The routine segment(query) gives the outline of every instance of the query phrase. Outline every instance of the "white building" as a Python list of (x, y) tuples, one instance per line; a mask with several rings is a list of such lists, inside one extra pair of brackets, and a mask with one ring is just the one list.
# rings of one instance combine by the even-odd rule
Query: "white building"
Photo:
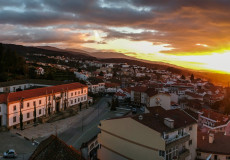
[(20, 109), (23, 115), (23, 123), (28, 124), (32, 122), (34, 118), (34, 110), (36, 107), (36, 117), (46, 117), (56, 112), (58, 112), (67, 108), (75, 105), (87, 103), (88, 91), (88, 86), (78, 83), (70, 83), (72, 84), (67, 84), (49, 87), (28, 90), (17, 92), (2, 94), (0, 96), (0, 104), (1, 110), (0, 114), (1, 118), (1, 125), (11, 129), (12, 127), (16, 128), (19, 126), (20, 120)]
[(63, 82), (54, 81), (48, 80), (29, 79), (25, 80), (18, 80), (14, 81), (2, 82), (0, 84), (0, 92), (16, 92), (18, 89), (23, 90), (33, 87), (46, 87), (50, 86), (63, 84)]
[(37, 75), (44, 75), (44, 73), (45, 73), (43, 68), (41, 67), (37, 67), (36, 70)]
[(74, 73), (76, 77), (77, 78), (81, 80), (86, 80), (90, 77), (88, 76), (90, 75), (82, 73), (78, 72), (74, 72)]

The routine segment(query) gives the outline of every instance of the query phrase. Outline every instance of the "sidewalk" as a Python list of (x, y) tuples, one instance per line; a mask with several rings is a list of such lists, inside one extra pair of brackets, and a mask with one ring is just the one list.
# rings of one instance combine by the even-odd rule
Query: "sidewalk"
[(10, 130), (11, 133), (18, 134), (30, 140), (33, 138), (34, 139), (41, 137), (46, 137), (52, 134), (60, 133), (66, 130), (67, 129), (75, 123), (82, 120), (82, 116), (79, 115), (82, 114), (86, 116), (87, 116), (94, 112), (96, 108), (90, 107), (87, 109), (83, 110), (76, 115), (72, 117), (50, 123), (39, 124), (38, 126), (29, 128), (24, 130), (14, 129)]

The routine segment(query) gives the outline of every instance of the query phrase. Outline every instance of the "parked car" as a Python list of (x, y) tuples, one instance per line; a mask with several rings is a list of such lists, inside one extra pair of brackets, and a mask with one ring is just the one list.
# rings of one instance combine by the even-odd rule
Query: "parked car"
[(137, 113), (137, 109), (133, 107), (132, 109), (132, 113), (135, 114)]
[(8, 151), (4, 152), (3, 157), (6, 158), (13, 158), (17, 157), (17, 155), (14, 149), (9, 149)]
[(141, 107), (140, 110), (140, 111), (145, 112), (145, 107)]

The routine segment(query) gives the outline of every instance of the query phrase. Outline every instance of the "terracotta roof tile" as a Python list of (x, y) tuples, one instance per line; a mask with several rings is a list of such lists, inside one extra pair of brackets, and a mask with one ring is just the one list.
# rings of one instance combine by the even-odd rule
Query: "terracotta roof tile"
[(17, 92), (13, 92), (8, 94), (8, 101), (11, 102), (21, 100), (21, 98), (27, 99), (30, 98), (37, 97), (49, 94), (61, 92), (67, 90), (71, 90), (79, 88), (87, 87), (87, 86), (80, 83), (72, 83), (70, 84), (66, 84), (54, 86), (48, 87), (39, 88), (35, 89), (21, 91)]
[[(139, 115), (137, 115), (133, 117), (132, 118), (140, 123), (149, 127), (161, 133), (166, 132), (170, 132), (170, 131), (191, 125), (197, 123), (194, 119), (182, 111), (178, 109), (170, 110), (166, 110), (159, 106), (160, 107), (150, 107), (146, 108), (151, 112), (149, 113), (141, 115), (143, 116), (143, 120), (139, 120)], [(174, 120), (174, 128), (172, 129), (168, 127), (164, 124), (164, 118), (169, 118), (173, 120)]]
[(53, 135), (50, 136), (50, 137), (40, 143), (29, 159), (30, 160), (73, 160), (71, 159), (78, 160), (84, 160), (81, 155), (80, 152), (71, 146), (68, 145), (64, 142), (55, 136)]
[[(197, 133), (197, 150), (203, 152), (208, 153), (219, 154), (230, 155), (230, 136), (224, 135), (225, 134), (220, 132), (218, 133), (213, 133), (214, 135), (214, 141), (213, 143), (209, 143), (209, 137), (208, 133), (203, 133), (199, 131)], [(204, 137), (204, 141), (203, 139)]]

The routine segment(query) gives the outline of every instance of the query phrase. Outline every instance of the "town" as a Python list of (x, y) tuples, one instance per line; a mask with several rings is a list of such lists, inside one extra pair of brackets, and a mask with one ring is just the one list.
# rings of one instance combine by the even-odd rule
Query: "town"
[[(26, 63), (33, 66), (35, 79), (14, 80), (0, 83), (0, 116), (1, 134), (4, 138), (4, 143), (9, 145), (1, 146), (0, 151), (14, 148), (3, 155), (10, 154), (17, 152), (17, 159), (48, 159), (56, 154), (54, 159), (60, 159), (63, 155), (67, 159), (136, 159), (163, 159), (167, 160), (176, 159), (206, 159), (210, 157), (214, 159), (230, 159), (229, 152), (230, 119), (229, 115), (230, 111), (229, 103), (230, 91), (229, 87), (217, 86), (207, 80), (197, 77), (193, 74), (189, 75), (181, 75), (167, 70), (123, 63), (109, 63), (92, 60), (82, 60), (72, 59), (67, 56), (48, 56), (40, 54), (34, 54), (34, 56), (57, 60), (66, 64), (58, 64), (32, 61), (27, 58)], [(73, 74), (75, 79), (62, 81), (40, 79), (52, 68)], [(58, 144), (58, 152), (54, 152), (53, 148)], [(77, 63), (78, 68), (67, 64)], [(15, 140), (8, 139), (13, 136)]]
[(152, 160), (230, 160), (230, 13), (230, 0), (93, 0), (0, 0), (0, 160)]

